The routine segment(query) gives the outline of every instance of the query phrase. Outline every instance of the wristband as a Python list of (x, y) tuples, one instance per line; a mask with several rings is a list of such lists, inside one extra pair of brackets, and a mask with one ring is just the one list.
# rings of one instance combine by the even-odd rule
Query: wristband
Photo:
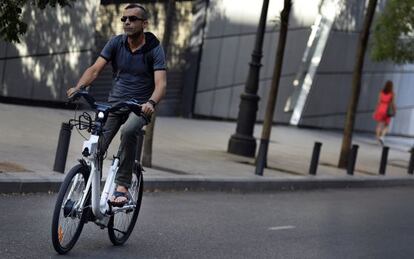
[(155, 108), (157, 104), (154, 100), (150, 99), (149, 101), (148, 99), (148, 103), (149, 103)]

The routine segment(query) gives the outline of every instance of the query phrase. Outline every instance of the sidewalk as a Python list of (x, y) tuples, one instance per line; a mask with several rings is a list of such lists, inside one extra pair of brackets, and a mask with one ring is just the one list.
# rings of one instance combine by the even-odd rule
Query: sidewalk
[[(369, 134), (358, 134), (354, 136), (354, 143), (359, 145), (355, 176), (346, 176), (346, 171), (335, 167), (338, 161), (342, 137), (340, 132), (323, 131), (284, 126), (273, 127), (268, 158), (269, 169), (265, 169), (263, 177), (254, 175), (253, 159), (233, 155), (226, 152), (229, 137), (235, 132), (236, 123), (207, 120), (195, 120), (176, 118), (158, 117), (156, 123), (153, 151), (153, 168), (148, 168), (144, 174), (146, 190), (194, 190), (255, 191), (295, 189), (361, 187), (405, 185), (414, 185), (414, 176), (407, 175), (407, 168), (410, 155), (408, 151), (414, 143), (414, 139), (390, 137), (385, 141), (390, 150), (386, 176), (378, 176), (381, 148)], [(0, 104), (0, 193), (19, 192), (56, 191), (64, 175), (52, 171), (61, 123), (74, 116), (74, 111), (4, 104)], [(70, 169), (79, 157), (83, 139), (74, 128), (72, 133), (66, 169)], [(323, 143), (317, 175), (313, 176), (308, 175), (309, 165), (315, 140)], [(119, 144), (119, 136), (116, 136), (104, 164), (108, 165)], [(257, 139), (261, 133), (261, 125), (257, 125), (254, 132)]]

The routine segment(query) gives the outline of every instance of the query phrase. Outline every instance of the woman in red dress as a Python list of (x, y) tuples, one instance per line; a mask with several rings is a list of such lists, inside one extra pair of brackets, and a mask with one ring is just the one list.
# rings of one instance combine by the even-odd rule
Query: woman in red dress
[(395, 115), (396, 109), (394, 101), (393, 83), (391, 81), (387, 81), (385, 85), (381, 91), (379, 95), (378, 103), (375, 111), (373, 117), (377, 122), (376, 133), (376, 137), (380, 144), (384, 144), (384, 137), (387, 132), (389, 124), (391, 120), (391, 117)]

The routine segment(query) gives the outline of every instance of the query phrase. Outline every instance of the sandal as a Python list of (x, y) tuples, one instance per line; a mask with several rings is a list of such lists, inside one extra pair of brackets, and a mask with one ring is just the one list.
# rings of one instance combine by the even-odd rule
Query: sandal
[[(111, 200), (109, 201), (112, 206), (115, 207), (122, 207), (129, 202), (129, 197), (127, 192), (123, 192), (115, 191), (112, 196), (113, 200)], [(126, 199), (120, 202), (118, 202), (114, 201), (120, 197), (125, 197)]]

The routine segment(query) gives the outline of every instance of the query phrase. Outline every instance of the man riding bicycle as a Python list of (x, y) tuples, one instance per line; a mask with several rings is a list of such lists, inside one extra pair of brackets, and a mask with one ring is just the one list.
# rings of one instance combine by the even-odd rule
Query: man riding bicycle
[[(112, 104), (123, 101), (134, 99), (142, 106), (142, 111), (147, 117), (151, 117), (157, 104), (165, 96), (166, 88), (166, 64), (164, 51), (155, 35), (149, 32), (144, 32), (148, 25), (148, 13), (143, 6), (136, 4), (129, 4), (124, 10), (123, 15), (121, 19), (125, 33), (114, 37), (108, 41), (94, 64), (86, 69), (76, 86), (68, 89), (67, 94), (69, 98), (84, 85), (90, 85), (97, 77), (107, 63), (111, 61), (113, 69), (112, 89), (109, 95), (108, 102)], [(121, 130), (121, 141), (118, 153), (120, 164), (115, 180), (117, 187), (111, 199), (112, 206), (122, 206), (128, 202), (128, 190), (130, 186), (133, 168), (136, 154), (138, 134), (142, 128), (148, 123), (144, 117), (138, 116), (128, 110), (121, 110), (110, 114), (103, 131), (103, 137), (99, 139), (100, 150), (105, 153), (110, 143), (122, 124), (125, 124)]]

